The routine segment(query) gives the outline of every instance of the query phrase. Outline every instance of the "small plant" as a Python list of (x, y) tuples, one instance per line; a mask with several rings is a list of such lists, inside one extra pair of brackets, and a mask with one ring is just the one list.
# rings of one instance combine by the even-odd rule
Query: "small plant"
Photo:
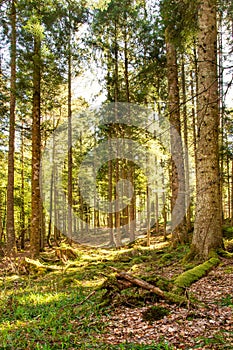
[(153, 306), (147, 309), (147, 310), (143, 312), (142, 317), (144, 321), (149, 321), (147, 322), (153, 323), (153, 322), (161, 319), (169, 314), (170, 312), (169, 310), (163, 307), (159, 306)]
[(210, 345), (220, 345), (222, 346), (225, 342), (222, 334), (220, 333), (218, 333), (211, 337), (200, 337), (198, 343), (195, 347), (196, 348), (203, 348), (203, 346)]
[(228, 306), (233, 307), (233, 297), (231, 295), (227, 295), (227, 296), (221, 299), (220, 305), (223, 306)]

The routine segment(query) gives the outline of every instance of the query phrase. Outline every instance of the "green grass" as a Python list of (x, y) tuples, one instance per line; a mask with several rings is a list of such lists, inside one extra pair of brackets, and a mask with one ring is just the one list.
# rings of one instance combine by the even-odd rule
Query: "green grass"
[(111, 349), (115, 349), (134, 350), (172, 350), (172, 346), (171, 348), (168, 344), (164, 343), (148, 345), (140, 345), (129, 343), (127, 344), (121, 344), (114, 347), (111, 347)]
[(221, 299), (220, 304), (222, 306), (229, 306), (233, 308), (233, 297), (231, 295), (227, 295), (227, 296)]
[(200, 337), (196, 339), (197, 343), (194, 347), (194, 349), (201, 349), (205, 346), (209, 345), (211, 349), (215, 349), (213, 348), (220, 349), (226, 349), (231, 350), (232, 348), (232, 344), (229, 343), (231, 342), (226, 341), (226, 337), (225, 333), (227, 333), (230, 335), (232, 340), (232, 332), (225, 332), (221, 331), (211, 336), (213, 337)]

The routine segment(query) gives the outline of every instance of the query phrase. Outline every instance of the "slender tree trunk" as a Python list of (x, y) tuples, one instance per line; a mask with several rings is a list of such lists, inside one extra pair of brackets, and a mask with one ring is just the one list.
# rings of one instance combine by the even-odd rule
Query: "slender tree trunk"
[(220, 185), (221, 207), (222, 219), (224, 219), (224, 123), (225, 125), (224, 116), (224, 92), (223, 69), (223, 37), (222, 32), (223, 28), (222, 27), (223, 23), (222, 14), (221, 10), (219, 11), (218, 26), (218, 79), (219, 97), (218, 102), (219, 100), (219, 108), (220, 130), (220, 172), (221, 178)]
[(8, 172), (7, 195), (7, 216), (6, 220), (7, 238), (7, 249), (9, 254), (15, 252), (16, 248), (15, 236), (14, 217), (14, 157), (15, 145), (14, 147), (15, 139), (15, 116), (16, 94), (16, 0), (12, 0), (11, 3), (11, 64), (10, 99), (10, 118), (9, 139), (8, 162)]
[(197, 115), (198, 137), (197, 160), (197, 182), (196, 215), (192, 244), (191, 255), (196, 257), (202, 260), (207, 259), (211, 251), (222, 247), (221, 212), (220, 184), (219, 163), (219, 146), (218, 142), (219, 138), (218, 82), (217, 75), (217, 37), (216, 14), (216, 0), (203, 0), (199, 6), (198, 63), (198, 111)]
[[(126, 94), (126, 102), (128, 103), (128, 107), (129, 123), (131, 118), (130, 111), (130, 95), (129, 74), (129, 61), (128, 52), (129, 54), (128, 45), (127, 23), (127, 15), (125, 12), (124, 40), (124, 74), (125, 78)], [(129, 227), (130, 242), (133, 242), (135, 239), (135, 233), (136, 225), (135, 221), (136, 217), (135, 213), (136, 199), (136, 195), (134, 190), (132, 199), (127, 209), (129, 217), (128, 219)], [(134, 164), (130, 164), (129, 170), (128, 173), (129, 181), (131, 182), (133, 189), (134, 187)], [(129, 148), (129, 152), (131, 153), (131, 151)], [(128, 136), (131, 137), (131, 135)]]
[(0, 188), (0, 243), (3, 242), (4, 231), (3, 228), (3, 198), (2, 191)]
[(35, 257), (39, 255), (41, 244), (41, 214), (40, 191), (40, 184), (39, 180), (40, 168), (41, 138), (40, 131), (40, 97), (41, 93), (40, 89), (41, 79), (41, 41), (40, 37), (35, 35), (34, 38), (34, 44), (33, 67), (33, 101), (32, 124), (32, 204), (31, 202), (32, 207), (31, 216), (32, 214), (31, 223), (30, 248), (32, 257)]
[(25, 235), (26, 231), (25, 224), (25, 189), (24, 180), (25, 182), (24, 175), (24, 132), (22, 129), (21, 136), (21, 205), (20, 209), (21, 213), (20, 218), (20, 243), (21, 249), (24, 249), (25, 247)]
[[(115, 127), (116, 137), (120, 136), (119, 135), (118, 115), (117, 104), (119, 96), (119, 91), (118, 80), (119, 76), (118, 58), (119, 54), (118, 43), (118, 34), (117, 21), (115, 20), (114, 41), (114, 51), (115, 65), (114, 70), (115, 68), (114, 77), (114, 92), (115, 112), (114, 110), (115, 116), (115, 121), (116, 125)], [(115, 213), (115, 218), (116, 240), (116, 245), (118, 248), (121, 244), (120, 220), (119, 201), (119, 197), (116, 190), (115, 191), (115, 198), (116, 202)], [(118, 183), (119, 179), (120, 169), (119, 169), (118, 148), (117, 150), (117, 157), (115, 161), (116, 163), (115, 171), (116, 177), (116, 184)]]
[(72, 212), (73, 194), (72, 173), (73, 166), (72, 143), (72, 114), (71, 105), (72, 101), (71, 90), (71, 78), (72, 80), (71, 73), (72, 75), (71, 68), (72, 70), (71, 63), (71, 43), (69, 43), (69, 47), (68, 68), (68, 237), (70, 241), (71, 244), (72, 240)]
[(155, 184), (155, 191), (156, 189), (155, 196), (155, 226), (156, 224), (155, 228), (157, 235), (159, 232), (159, 200), (158, 187), (159, 185), (157, 180), (159, 175), (158, 174), (158, 170), (157, 172), (158, 166), (158, 161), (156, 156), (155, 159), (155, 173), (156, 177)]
[(196, 122), (196, 109), (194, 89), (193, 76), (193, 71), (191, 71), (190, 74), (191, 81), (190, 85), (191, 91), (192, 109), (192, 121), (193, 145), (194, 154), (195, 166), (195, 173), (197, 173), (197, 139)]
[(171, 178), (172, 194), (171, 206), (172, 216), (172, 242), (173, 246), (179, 243), (183, 244), (188, 241), (185, 214), (185, 181), (184, 168), (183, 149), (181, 136), (180, 115), (180, 105), (178, 79), (177, 56), (176, 49), (170, 38), (169, 28), (166, 28), (166, 32), (165, 36), (166, 40), (167, 62), (168, 95), (169, 105), (169, 118), (171, 127), (170, 129), (172, 164), (172, 174)]
[(46, 223), (45, 212), (44, 210), (42, 198), (40, 196), (40, 212), (41, 228), (41, 232), (40, 247), (40, 251), (43, 251), (45, 246), (46, 238)]
[(232, 164), (231, 169), (231, 226), (233, 226), (233, 158), (231, 162), (232, 163), (231, 166)]
[(191, 216), (190, 185), (190, 178), (189, 174), (190, 170), (190, 166), (188, 150), (189, 149), (188, 138), (188, 120), (186, 94), (186, 81), (185, 68), (184, 55), (182, 55), (181, 71), (182, 81), (182, 95), (183, 111), (183, 115), (184, 137), (184, 154), (185, 176), (185, 181), (186, 203), (187, 213), (186, 217), (187, 225), (187, 229), (190, 233), (191, 229)]
[[(113, 228), (113, 222), (112, 203), (112, 197), (113, 199), (112, 192), (112, 180), (113, 182), (112, 175), (112, 162), (111, 158), (108, 162), (108, 200), (110, 208), (109, 208), (110, 210), (108, 218), (108, 226), (110, 231), (109, 236), (110, 241), (109, 244), (110, 246), (114, 245)], [(108, 142), (109, 154), (111, 154), (111, 134), (109, 134), (108, 138)]]
[[(53, 132), (52, 141), (52, 169), (50, 183), (50, 191), (49, 218), (48, 228), (47, 241), (49, 247), (52, 247), (51, 240), (52, 230), (52, 226), (53, 212), (55, 217), (55, 212), (54, 208), (55, 204), (54, 202), (55, 198), (54, 190), (55, 192), (55, 136)], [(55, 128), (54, 117), (53, 115), (53, 129)]]
[(151, 233), (150, 229), (151, 230), (150, 226), (151, 214), (151, 206), (150, 193), (150, 189), (148, 185), (147, 186), (146, 190), (147, 206), (147, 244), (148, 248), (150, 246), (151, 238)]
[[(164, 172), (162, 172), (162, 188), (163, 192), (162, 196), (163, 210), (162, 208), (163, 224), (163, 231), (164, 241), (168, 240), (167, 239), (167, 210), (166, 203), (165, 186), (165, 179)], [(165, 166), (163, 162), (161, 160), (161, 165), (164, 170)]]
[(227, 169), (227, 209), (226, 214), (227, 212), (227, 216), (230, 220), (231, 216), (231, 194), (230, 177), (230, 158), (228, 154), (227, 155), (226, 163)]
[(61, 238), (61, 234), (62, 220), (62, 213), (60, 209), (61, 206), (59, 204), (59, 198), (57, 186), (57, 176), (58, 178), (57, 172), (58, 172), (56, 164), (54, 164), (54, 187), (53, 191), (54, 195), (54, 240), (56, 245), (59, 246), (59, 242)]

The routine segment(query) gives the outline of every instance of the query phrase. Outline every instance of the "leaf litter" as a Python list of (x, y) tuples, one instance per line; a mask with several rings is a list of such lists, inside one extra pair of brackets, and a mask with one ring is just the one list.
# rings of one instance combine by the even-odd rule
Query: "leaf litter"
[[(153, 343), (167, 342), (172, 349), (224, 349), (233, 349), (233, 259), (222, 259), (220, 265), (212, 270), (209, 274), (192, 285), (187, 291), (189, 298), (195, 300), (194, 304), (191, 300), (189, 308), (167, 303), (163, 301), (141, 307), (130, 308), (123, 306), (118, 306), (102, 319), (106, 326), (105, 333), (101, 335), (101, 339), (104, 343), (116, 345), (126, 343), (143, 344), (148, 345)], [(171, 312), (158, 320), (152, 321), (145, 321), (143, 314), (152, 306), (156, 306), (163, 307)]]

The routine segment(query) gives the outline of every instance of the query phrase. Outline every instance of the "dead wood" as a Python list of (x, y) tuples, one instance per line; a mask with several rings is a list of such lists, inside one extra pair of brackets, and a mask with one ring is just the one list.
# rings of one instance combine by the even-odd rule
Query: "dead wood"
[(77, 255), (74, 249), (70, 247), (64, 247), (60, 246), (62, 247), (57, 247), (55, 250), (55, 256), (64, 263), (65, 263), (69, 260), (75, 260), (77, 257)]
[(114, 271), (117, 272), (117, 277), (119, 277), (125, 279), (131, 283), (149, 291), (154, 293), (159, 296), (163, 298), (165, 298), (165, 292), (163, 291), (159, 288), (141, 279), (135, 277), (125, 272), (120, 271), (117, 269), (113, 267), (109, 267)]
[(74, 306), (79, 306), (83, 304), (89, 299), (90, 299), (90, 297), (94, 295), (96, 292), (96, 290), (92, 291), (91, 293), (89, 293), (87, 297), (77, 304)]
[(177, 295), (172, 292), (168, 292), (164, 291), (157, 287), (139, 278), (137, 278), (133, 276), (128, 273), (121, 271), (113, 267), (110, 267), (113, 271), (117, 272), (116, 278), (119, 279), (124, 279), (131, 283), (132, 284), (142, 288), (151, 292), (155, 294), (163, 299), (168, 301), (174, 303), (182, 305), (187, 305), (187, 300), (185, 296), (181, 295)]
[(40, 262), (41, 261), (31, 259), (26, 257), (23, 264), (29, 267), (29, 270), (34, 270), (38, 271), (42, 270), (49, 271), (55, 271), (62, 270), (63, 268), (59, 266), (49, 265), (45, 265)]

